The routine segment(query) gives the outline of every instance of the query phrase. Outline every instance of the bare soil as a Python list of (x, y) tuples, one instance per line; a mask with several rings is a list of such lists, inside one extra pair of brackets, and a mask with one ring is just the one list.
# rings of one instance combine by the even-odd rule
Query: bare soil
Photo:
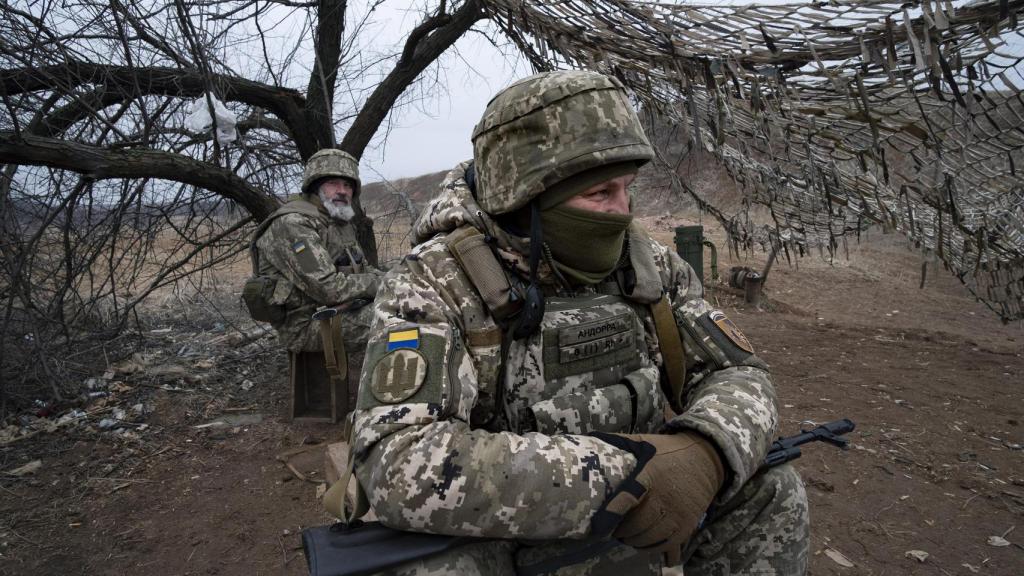
[[(924, 289), (919, 288), (921, 260), (895, 237), (876, 234), (849, 248), (849, 257), (830, 263), (814, 255), (790, 266), (783, 258), (771, 271), (760, 310), (745, 304), (738, 292), (708, 278), (707, 298), (728, 312), (774, 369), (785, 433), (795, 433), (803, 421), (822, 422), (848, 416), (858, 424), (848, 451), (810, 444), (798, 462), (812, 504), (812, 575), (1022, 575), (1024, 568), (1024, 327), (1002, 324), (947, 273), (930, 266)], [(317, 502), (325, 445), (341, 437), (340, 427), (288, 423), (285, 357), (272, 335), (261, 335), (236, 304), (242, 274), (222, 287), (224, 304), (211, 313), (211, 298), (194, 299), (182, 314), (165, 311), (164, 321), (135, 336), (137, 356), (111, 366), (97, 387), (110, 395), (77, 407), (87, 415), (47, 432), (69, 406), (38, 419), (27, 413), (7, 431), (37, 431), (30, 437), (0, 438), (0, 574), (305, 574), (299, 538), (301, 528), (330, 521)], [(668, 216), (648, 219), (663, 241), (671, 242), (671, 227), (688, 221)], [(734, 263), (762, 267), (763, 253), (731, 259), (722, 254), (721, 271)], [(100, 425), (118, 409), (126, 411), (114, 432)], [(36, 472), (13, 476), (11, 472), (38, 459), (41, 465)], [(911, 550), (928, 553), (922, 562), (907, 555)], [(990, 545), (992, 536), (1004, 538), (1010, 545)]]

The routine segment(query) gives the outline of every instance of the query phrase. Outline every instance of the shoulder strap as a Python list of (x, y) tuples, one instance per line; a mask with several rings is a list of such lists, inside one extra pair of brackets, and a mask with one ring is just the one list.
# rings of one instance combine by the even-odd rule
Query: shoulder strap
[(663, 359), (663, 368), (670, 386), (669, 402), (672, 409), (677, 413), (681, 413), (683, 408), (683, 390), (686, 378), (685, 358), (683, 344), (667, 295), (663, 295), (661, 299), (650, 305), (660, 349)]
[(353, 475), (354, 461), (354, 445), (353, 430), (354, 410), (346, 419), (346, 429), (345, 436), (349, 444), (349, 454), (346, 469), (339, 480), (332, 484), (323, 496), (323, 503), (328, 512), (348, 525), (358, 519), (362, 518), (369, 510), (369, 503), (358, 481), (355, 484), (355, 498), (350, 507), (345, 501), (348, 490), (348, 486)]
[(258, 250), (256, 245), (258, 240), (266, 231), (274, 220), (287, 214), (298, 213), (317, 218), (320, 214), (318, 207), (304, 198), (302, 195), (297, 195), (284, 204), (260, 223), (254, 232), (249, 247), (253, 273), (254, 276), (259, 274), (259, 259)]

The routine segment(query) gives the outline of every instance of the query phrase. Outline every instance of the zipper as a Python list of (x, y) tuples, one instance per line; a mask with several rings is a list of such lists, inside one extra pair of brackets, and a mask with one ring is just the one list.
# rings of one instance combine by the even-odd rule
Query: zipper
[(455, 394), (458, 394), (457, 398), (461, 398), (461, 389), (462, 383), (457, 377), (457, 370), (453, 368), (455, 354), (461, 347), (461, 334), (459, 329), (456, 325), (451, 325), (452, 335), (451, 341), (446, 360), (446, 370), (452, 392), (451, 407), (452, 410), (449, 416), (457, 414), (456, 398)]

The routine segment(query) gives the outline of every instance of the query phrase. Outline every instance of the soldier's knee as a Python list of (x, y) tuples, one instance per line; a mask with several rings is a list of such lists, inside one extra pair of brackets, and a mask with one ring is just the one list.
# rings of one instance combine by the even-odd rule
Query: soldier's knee
[(789, 464), (768, 468), (751, 478), (740, 494), (762, 511), (760, 516), (773, 518), (776, 525), (786, 525), (794, 527), (806, 527), (809, 521), (807, 496), (802, 480), (798, 472)]
[(765, 474), (765, 482), (769, 484), (769, 488), (774, 494), (772, 501), (774, 505), (778, 509), (777, 513), (792, 517), (794, 521), (801, 521), (806, 524), (808, 517), (808, 506), (806, 492), (801, 477), (794, 467), (788, 464), (769, 469)]

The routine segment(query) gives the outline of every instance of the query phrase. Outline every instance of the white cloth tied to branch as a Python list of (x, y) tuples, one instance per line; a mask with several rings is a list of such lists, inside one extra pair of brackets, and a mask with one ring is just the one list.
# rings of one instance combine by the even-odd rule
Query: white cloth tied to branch
[[(192, 132), (201, 133), (208, 131), (215, 124), (217, 141), (223, 146), (234, 142), (237, 138), (235, 127), (237, 121), (236, 117), (216, 96), (207, 95), (197, 99), (192, 103), (191, 110), (185, 120), (185, 128)], [(213, 117), (211, 112), (207, 97), (213, 108)]]

